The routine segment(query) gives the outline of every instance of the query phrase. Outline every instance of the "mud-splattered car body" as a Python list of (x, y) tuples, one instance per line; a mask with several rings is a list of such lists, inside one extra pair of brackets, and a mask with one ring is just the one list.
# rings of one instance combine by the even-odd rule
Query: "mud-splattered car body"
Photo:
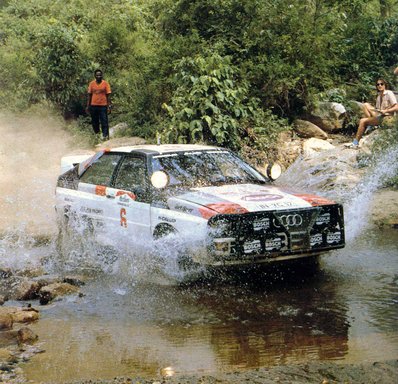
[[(56, 206), (60, 219), (73, 215), (82, 218), (98, 242), (106, 242), (109, 237), (137, 238), (146, 241), (173, 233), (183, 240), (192, 261), (207, 266), (224, 266), (253, 264), (315, 256), (332, 249), (343, 248), (345, 243), (343, 209), (341, 205), (327, 199), (313, 195), (290, 192), (276, 186), (267, 178), (228, 150), (216, 147), (193, 145), (141, 145), (101, 151), (61, 175), (58, 179), (56, 191)], [(156, 188), (154, 178), (158, 173), (167, 178), (166, 184)]]

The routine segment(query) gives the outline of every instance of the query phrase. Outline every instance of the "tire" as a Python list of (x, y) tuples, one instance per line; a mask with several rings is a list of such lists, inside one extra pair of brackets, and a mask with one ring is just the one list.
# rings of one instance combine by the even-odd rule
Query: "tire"
[(192, 270), (196, 265), (189, 254), (183, 240), (179, 235), (178, 231), (173, 227), (169, 225), (165, 224), (157, 227), (154, 232), (153, 237), (155, 241), (157, 241), (159, 246), (166, 250), (170, 249), (175, 250), (176, 254), (176, 263), (180, 271), (184, 272)]

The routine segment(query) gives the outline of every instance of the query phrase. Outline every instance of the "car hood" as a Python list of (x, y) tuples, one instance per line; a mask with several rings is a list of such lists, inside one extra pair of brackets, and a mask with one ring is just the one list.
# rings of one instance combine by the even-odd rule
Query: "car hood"
[(168, 204), (171, 209), (200, 216), (205, 218), (209, 218), (217, 214), (232, 214), (265, 211), (304, 208), (314, 206), (334, 204), (333, 201), (311, 194), (296, 193), (271, 185), (241, 184), (236, 184), (232, 185), (228, 185), (196, 188), (177, 196), (172, 197), (168, 200)]

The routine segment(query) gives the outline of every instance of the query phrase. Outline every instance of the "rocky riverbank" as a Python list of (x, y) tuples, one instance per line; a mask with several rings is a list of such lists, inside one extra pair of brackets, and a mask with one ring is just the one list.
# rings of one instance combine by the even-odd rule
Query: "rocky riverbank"
[(172, 377), (166, 377), (151, 379), (151, 380), (133, 377), (116, 378), (109, 381), (82, 381), (74, 384), (141, 384), (239, 384), (243, 383), (258, 384), (273, 384), (277, 383), (306, 384), (357, 384), (390, 384), (398, 381), (398, 360), (393, 361), (356, 364), (312, 363), (298, 366), (294, 365), (284, 366), (280, 366), (268, 369), (264, 368), (243, 372), (234, 372), (215, 375), (208, 375), (192, 376), (184, 375)]

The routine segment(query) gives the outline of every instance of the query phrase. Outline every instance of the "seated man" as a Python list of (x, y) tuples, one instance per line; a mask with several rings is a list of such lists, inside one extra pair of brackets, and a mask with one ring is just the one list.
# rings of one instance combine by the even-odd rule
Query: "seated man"
[(366, 117), (360, 119), (356, 135), (352, 143), (345, 146), (352, 148), (357, 149), (359, 145), (359, 142), (367, 126), (381, 125), (384, 118), (394, 116), (394, 112), (398, 110), (397, 101), (395, 95), (391, 90), (387, 90), (387, 85), (386, 81), (382, 79), (378, 79), (376, 83), (376, 87), (378, 94), (376, 101), (376, 108), (374, 108), (369, 104), (365, 102), (364, 108)]

